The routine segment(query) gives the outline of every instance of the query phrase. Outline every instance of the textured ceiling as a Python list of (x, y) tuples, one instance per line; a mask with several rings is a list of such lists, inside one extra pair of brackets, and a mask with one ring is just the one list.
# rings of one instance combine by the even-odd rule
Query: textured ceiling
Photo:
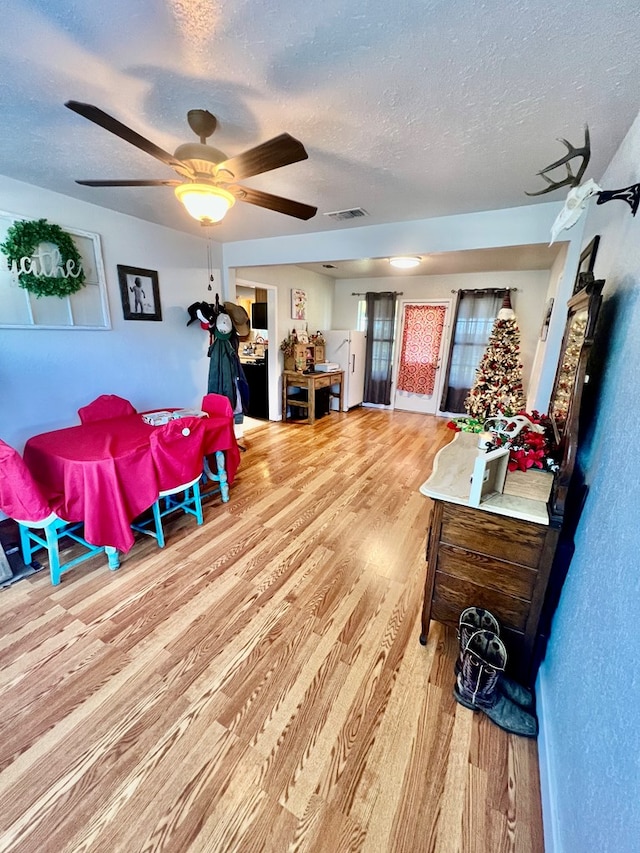
[[(202, 233), (167, 187), (97, 189), (77, 186), (73, 179), (174, 178), (173, 170), (62, 106), (69, 99), (93, 103), (171, 153), (182, 142), (195, 140), (186, 122), (187, 109), (207, 108), (220, 122), (211, 143), (231, 156), (286, 131), (304, 142), (310, 159), (246, 180), (251, 187), (318, 206), (318, 216), (306, 222), (241, 203), (211, 233), (219, 241), (288, 235), (528, 204), (524, 191), (543, 187), (535, 172), (565, 153), (556, 138), (562, 135), (578, 145), (587, 121), (591, 131), (593, 156), (585, 177), (599, 178), (640, 108), (640, 17), (636, 0), (567, 1), (563, 4), (541, 0), (489, 4), (475, 0), (366, 0), (295, 0), (44, 0), (2, 0), (0, 103), (0, 172), (11, 177), (190, 233)], [(337, 224), (322, 213), (361, 206), (370, 217)], [(536, 200), (562, 200), (561, 190)]]

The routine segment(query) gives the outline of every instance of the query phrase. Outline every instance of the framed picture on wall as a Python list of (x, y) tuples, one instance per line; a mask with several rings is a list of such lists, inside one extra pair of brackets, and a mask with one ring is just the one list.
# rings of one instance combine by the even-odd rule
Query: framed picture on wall
[(600, 235), (595, 235), (588, 245), (583, 249), (581, 253), (573, 289), (573, 295), (579, 292), (584, 286), (584, 279), (580, 277), (587, 273), (593, 274), (593, 271), (600, 239)]
[(549, 325), (554, 303), (554, 298), (549, 298), (546, 305), (545, 310), (543, 321), (541, 328), (540, 335), (540, 340), (545, 342), (547, 338)]
[[(81, 258), (81, 263), (85, 276), (84, 285), (78, 290), (65, 296), (37, 296), (21, 285), (18, 271), (14, 265), (10, 265), (4, 253), (0, 253), (0, 327), (22, 329), (49, 329), (72, 330), (80, 329), (107, 330), (111, 328), (105, 272), (103, 265), (100, 238), (98, 234), (66, 226), (62, 229), (71, 239)], [(8, 238), (11, 227), (27, 220), (12, 213), (0, 211), (0, 244)], [(55, 255), (44, 252), (44, 257), (48, 257), (52, 263)], [(27, 260), (30, 266), (35, 262), (35, 257)]]
[(291, 289), (291, 318), (295, 320), (306, 320), (307, 296), (305, 291), (297, 289)]
[(162, 317), (159, 290), (158, 275), (156, 271), (140, 268), (117, 265), (124, 319), (131, 320), (162, 321)]

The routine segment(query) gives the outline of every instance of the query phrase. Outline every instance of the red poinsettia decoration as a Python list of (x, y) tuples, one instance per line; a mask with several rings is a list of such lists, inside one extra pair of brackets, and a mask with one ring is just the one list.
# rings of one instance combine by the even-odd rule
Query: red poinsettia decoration
[(526, 471), (531, 468), (554, 471), (558, 469), (552, 453), (553, 442), (552, 437), (552, 428), (548, 417), (535, 410), (529, 413), (522, 409), (516, 414), (526, 417), (531, 423), (543, 428), (544, 432), (539, 432), (525, 428), (511, 438), (497, 438), (496, 445), (509, 447), (510, 451), (508, 466), (509, 471)]

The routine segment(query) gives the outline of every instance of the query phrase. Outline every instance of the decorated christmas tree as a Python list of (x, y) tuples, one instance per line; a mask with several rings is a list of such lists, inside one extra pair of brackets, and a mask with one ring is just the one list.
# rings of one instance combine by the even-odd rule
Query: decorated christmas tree
[(503, 301), (502, 307), (494, 324), (488, 344), (477, 371), (474, 385), (470, 390), (465, 402), (465, 408), (469, 416), (481, 420), (503, 414), (514, 414), (526, 407), (522, 384), (522, 366), (519, 355), (520, 349), (520, 335), (508, 290)]

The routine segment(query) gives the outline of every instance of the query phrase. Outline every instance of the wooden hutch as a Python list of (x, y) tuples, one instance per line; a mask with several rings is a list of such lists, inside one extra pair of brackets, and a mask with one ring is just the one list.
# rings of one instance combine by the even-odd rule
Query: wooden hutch
[(325, 361), (325, 344), (324, 343), (297, 343), (293, 344), (293, 351), (289, 354), (285, 354), (284, 363), (284, 367), (285, 371), (295, 371), (302, 372), (306, 370), (312, 370), (317, 363), (321, 363)]
[(423, 605), (421, 643), (426, 644), (431, 618), (456, 628), (461, 611), (468, 606), (486, 607), (498, 618), (508, 654), (507, 672), (523, 684), (532, 685), (544, 650), (551, 619), (568, 564), (567, 547), (558, 547), (564, 537), (572, 539), (572, 532), (565, 523), (568, 490), (573, 476), (579, 429), (579, 411), (589, 355), (604, 282), (592, 280), (569, 301), (567, 323), (549, 413), (556, 436), (560, 466), (556, 474), (539, 471), (509, 473), (503, 490), (472, 507), (469, 502), (470, 478), (479, 452), (477, 434), (460, 433), (437, 454), (432, 474), (419, 490), (434, 501), (426, 549), (427, 571)]

